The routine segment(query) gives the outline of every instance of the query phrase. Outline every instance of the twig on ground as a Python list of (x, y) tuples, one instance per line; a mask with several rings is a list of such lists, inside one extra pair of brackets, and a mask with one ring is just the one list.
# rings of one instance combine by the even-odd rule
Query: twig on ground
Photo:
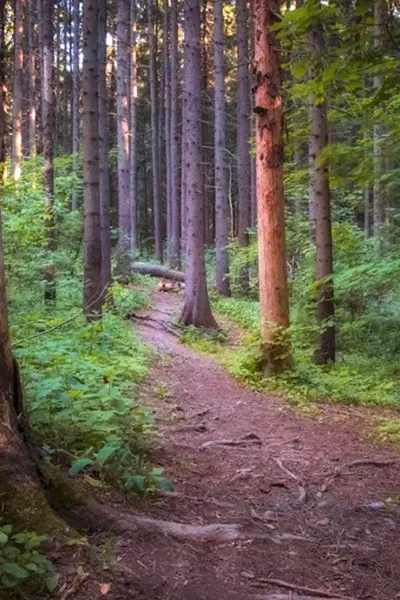
[(63, 594), (60, 599), (61, 600), (65, 600), (77, 592), (77, 591), (80, 587), (86, 580), (89, 576), (89, 573), (84, 573), (80, 574), (77, 574), (70, 588), (67, 589)]
[(271, 578), (262, 578), (251, 584), (252, 586), (267, 585), (274, 585), (296, 591), (304, 592), (320, 598), (329, 598), (339, 600), (358, 600), (354, 597), (350, 597), (320, 589), (311, 588), (304, 586), (293, 584), (283, 580)]
[(216, 440), (212, 440), (204, 443), (199, 447), (204, 448), (214, 446), (224, 446), (233, 447), (249, 445), (262, 445), (261, 440), (257, 437), (248, 437), (246, 436), (237, 440), (224, 439)]

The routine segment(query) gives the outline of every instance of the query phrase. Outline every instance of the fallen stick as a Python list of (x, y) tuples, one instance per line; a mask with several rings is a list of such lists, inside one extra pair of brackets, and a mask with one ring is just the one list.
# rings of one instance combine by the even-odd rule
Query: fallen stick
[(307, 587), (290, 583), (283, 580), (271, 578), (266, 579), (262, 578), (250, 585), (254, 586), (259, 585), (274, 585), (292, 590), (296, 592), (298, 591), (307, 593), (320, 598), (329, 598), (339, 600), (358, 600), (354, 597), (345, 596), (324, 590), (312, 588)]
[(254, 438), (250, 437), (248, 438), (242, 438), (238, 440), (231, 440), (227, 439), (213, 440), (203, 443), (200, 447), (205, 448), (212, 446), (223, 446), (234, 447), (248, 445), (248, 444), (253, 445), (261, 445), (262, 443), (259, 438)]

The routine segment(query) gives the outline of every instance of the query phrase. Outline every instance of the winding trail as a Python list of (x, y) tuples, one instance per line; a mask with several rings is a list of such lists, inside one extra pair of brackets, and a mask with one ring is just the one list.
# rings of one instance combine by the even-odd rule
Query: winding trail
[[(138, 598), (170, 600), (248, 600), (259, 598), (289, 600), (311, 596), (305, 589), (297, 597), (289, 584), (315, 590), (311, 595), (319, 599), (324, 591), (331, 596), (361, 600), (394, 600), (400, 597), (400, 507), (398, 503), (384, 504), (385, 499), (400, 495), (400, 464), (398, 451), (390, 445), (375, 445), (362, 437), (362, 412), (332, 407), (322, 420), (296, 414), (284, 408), (276, 399), (250, 390), (235, 381), (211, 359), (180, 344), (176, 337), (154, 321), (140, 321), (137, 326), (143, 339), (158, 351), (150, 377), (141, 390), (143, 403), (153, 405), (157, 412), (161, 435), (154, 459), (166, 469), (166, 475), (174, 481), (176, 494), (139, 506), (138, 510), (157, 518), (194, 525), (236, 523), (247, 533), (242, 539), (223, 542), (174, 539), (168, 536), (139, 534), (134, 540), (130, 536), (115, 541), (127, 594), (120, 590), (111, 598)], [(155, 296), (151, 318), (167, 323), (180, 308), (180, 298), (160, 293)], [(290, 586), (267, 582), (268, 578), (285, 582)]]

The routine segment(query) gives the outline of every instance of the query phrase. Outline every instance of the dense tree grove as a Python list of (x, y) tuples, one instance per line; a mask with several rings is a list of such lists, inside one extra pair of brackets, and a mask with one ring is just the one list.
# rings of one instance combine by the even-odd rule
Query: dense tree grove
[[(137, 406), (133, 418), (126, 392), (146, 371), (142, 342), (125, 328), (124, 316), (147, 303), (149, 280), (136, 273), (158, 274), (186, 284), (183, 307), (173, 327), (212, 330), (215, 337), (226, 317), (241, 325), (246, 339), (226, 364), (236, 377), (301, 401), (319, 399), (400, 407), (400, 120), (400, 10), (393, 0), (156, 0), (0, 0), (0, 141), (2, 234), (0, 238), (0, 480), (0, 493), (6, 519), (17, 521), (10, 491), (20, 485), (40, 488), (38, 459), (80, 471), (90, 464), (103, 465), (112, 454), (115, 465), (114, 479), (129, 489), (166, 483), (146, 465), (143, 476), (137, 448), (153, 426), (147, 409)], [(126, 426), (134, 418), (135, 444), (127, 443)], [(23, 467), (25, 475), (18, 479), (12, 469), (12, 454)], [(43, 495), (34, 506), (53, 511)], [(21, 509), (21, 528), (31, 526)], [(32, 526), (45, 532), (47, 528), (35, 518)], [(19, 363), (25, 398), (21, 406)], [(395, 420), (390, 426), (399, 436), (400, 422)]]

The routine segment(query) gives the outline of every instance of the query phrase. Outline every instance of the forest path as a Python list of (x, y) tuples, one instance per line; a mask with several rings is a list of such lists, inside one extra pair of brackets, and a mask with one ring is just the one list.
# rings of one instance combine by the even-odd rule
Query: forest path
[[(351, 420), (332, 407), (330, 422), (297, 415), (281, 406), (276, 399), (251, 391), (234, 380), (212, 359), (180, 344), (177, 338), (156, 321), (142, 321), (137, 325), (142, 338), (159, 352), (148, 380), (141, 390), (142, 400), (156, 409), (161, 436), (155, 459), (174, 483), (177, 495), (152, 502), (142, 507), (143, 512), (162, 519), (200, 525), (210, 523), (240, 523), (249, 533), (247, 539), (219, 543), (141, 534), (134, 538), (119, 538), (117, 549), (122, 564), (135, 573), (135, 592), (129, 583), (129, 594), (117, 593), (113, 598), (138, 598), (172, 600), (249, 600), (263, 597), (268, 600), (305, 598), (311, 595), (304, 590), (299, 596), (279, 585), (260, 583), (259, 578), (272, 578), (358, 600), (394, 600), (400, 597), (400, 505), (383, 503), (386, 499), (400, 494), (400, 461), (395, 448), (371, 443), (362, 436), (360, 419), (356, 410)], [(166, 324), (181, 307), (181, 298), (158, 292), (153, 310), (141, 314)], [(221, 439), (231, 443), (222, 446)]]

